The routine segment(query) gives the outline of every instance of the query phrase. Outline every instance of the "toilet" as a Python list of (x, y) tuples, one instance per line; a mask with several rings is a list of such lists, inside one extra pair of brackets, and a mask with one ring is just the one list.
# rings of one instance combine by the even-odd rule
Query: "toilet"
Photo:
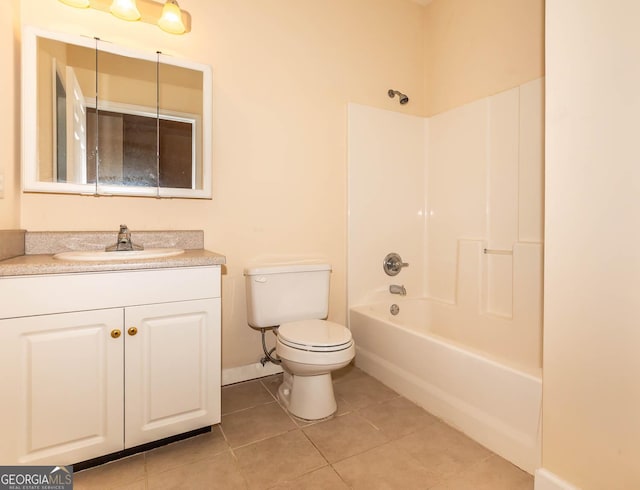
[(329, 287), (331, 268), (329, 264), (307, 263), (251, 266), (245, 269), (248, 323), (252, 328), (261, 329), (277, 327), (276, 353), (284, 370), (283, 381), (278, 390), (278, 399), (293, 416), (306, 420), (317, 420), (333, 416), (337, 407), (333, 391), (331, 372), (347, 365), (355, 357), (355, 348), (351, 333), (345, 326), (325, 320), (328, 313)]

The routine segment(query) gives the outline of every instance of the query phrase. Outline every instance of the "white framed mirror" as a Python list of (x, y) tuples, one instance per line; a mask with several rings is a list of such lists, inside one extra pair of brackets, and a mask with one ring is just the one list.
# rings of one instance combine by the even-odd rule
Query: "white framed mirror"
[(211, 182), (212, 74), (209, 66), (154, 53), (138, 52), (96, 39), (44, 31), (33, 27), (25, 27), (23, 35), (22, 158), (24, 192), (34, 192), (186, 198), (211, 198)]

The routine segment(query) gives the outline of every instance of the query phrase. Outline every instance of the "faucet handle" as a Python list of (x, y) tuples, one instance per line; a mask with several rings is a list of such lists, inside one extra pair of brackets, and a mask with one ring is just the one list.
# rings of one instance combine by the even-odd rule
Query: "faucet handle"
[(124, 251), (141, 250), (145, 247), (133, 244), (131, 240), (131, 233), (126, 224), (121, 224), (119, 230), (117, 237), (116, 244), (105, 248), (106, 251)]
[(403, 267), (407, 267), (410, 265), (402, 260), (398, 253), (389, 253), (385, 258), (383, 262), (383, 268), (386, 274), (390, 276), (395, 276), (400, 272)]
[(117, 240), (121, 243), (129, 243), (131, 240), (131, 233), (127, 226), (128, 225), (120, 225), (120, 229), (119, 231)]

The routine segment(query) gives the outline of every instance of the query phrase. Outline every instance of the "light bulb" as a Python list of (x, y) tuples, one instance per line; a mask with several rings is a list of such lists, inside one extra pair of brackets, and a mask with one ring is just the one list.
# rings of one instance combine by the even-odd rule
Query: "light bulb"
[(162, 14), (158, 22), (158, 26), (165, 31), (174, 34), (183, 34), (186, 29), (182, 20), (182, 13), (178, 5), (176, 0), (167, 0), (163, 8)]
[(110, 8), (110, 12), (115, 16), (124, 20), (131, 21), (136, 21), (140, 19), (141, 15), (137, 8), (135, 0), (113, 0)]

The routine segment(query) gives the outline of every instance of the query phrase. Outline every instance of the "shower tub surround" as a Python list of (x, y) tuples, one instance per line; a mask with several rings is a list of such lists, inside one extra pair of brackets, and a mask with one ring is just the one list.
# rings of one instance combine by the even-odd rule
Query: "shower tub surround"
[[(355, 364), (530, 473), (539, 466), (540, 450), (538, 441), (541, 389), (544, 162), (544, 79), (538, 79), (428, 118), (419, 117), (353, 104), (349, 104), (349, 173), (348, 297), (350, 323), (357, 350)], [(382, 269), (383, 258), (393, 251), (410, 265), (391, 278)], [(404, 286), (406, 298), (390, 294), (389, 285)], [(401, 305), (398, 317), (389, 313), (392, 304)]]

